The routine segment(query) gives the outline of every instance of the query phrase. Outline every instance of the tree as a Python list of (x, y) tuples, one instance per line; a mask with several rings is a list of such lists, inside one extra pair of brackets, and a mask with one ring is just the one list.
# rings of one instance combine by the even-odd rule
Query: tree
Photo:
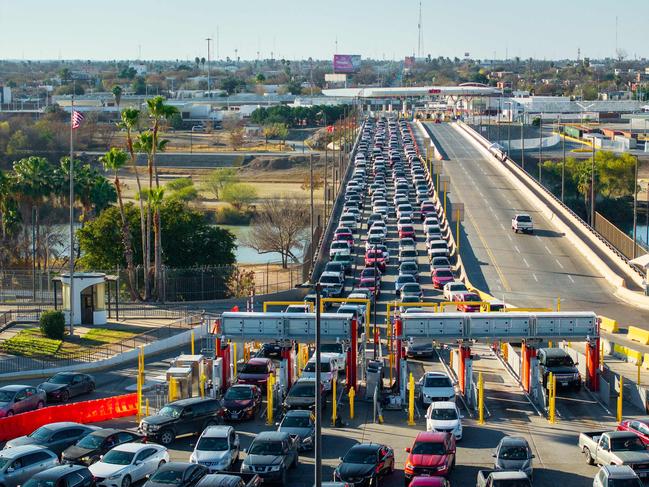
[(245, 206), (248, 206), (257, 199), (258, 194), (254, 186), (246, 183), (229, 183), (222, 189), (222, 199), (230, 204), (239, 211)]
[(119, 108), (123, 91), (122, 87), (119, 85), (114, 85), (111, 91), (113, 95), (117, 108)]
[(262, 73), (258, 73), (255, 78), (255, 82), (258, 84), (261, 84), (265, 82), (266, 80), (266, 78), (264, 74)]
[(204, 69), (206, 61), (205, 57), (201, 57), (200, 62), (202, 66), (203, 70)]
[(118, 172), (126, 165), (128, 158), (127, 153), (120, 149), (112, 148), (99, 160), (107, 171), (112, 171), (114, 175), (114, 184), (117, 192), (118, 206), (121, 218), (122, 238), (122, 243), (124, 247), (124, 253), (127, 266), (127, 270), (128, 280), (127, 285), (132, 299), (141, 299), (135, 284), (135, 271), (133, 255), (133, 250), (130, 226), (125, 213), (121, 185)]
[(151, 189), (147, 199), (151, 202), (152, 208), (154, 212), (154, 268), (156, 271), (154, 275), (154, 293), (158, 299), (164, 301), (162, 281), (162, 274), (161, 270), (162, 264), (161, 231), (160, 216), (160, 209), (163, 203), (164, 193), (164, 188), (158, 187)]
[(216, 200), (219, 200), (224, 187), (229, 184), (238, 182), (238, 178), (235, 170), (231, 168), (217, 168), (209, 173), (204, 183), (206, 189), (213, 195)]
[(147, 91), (146, 83), (144, 78), (142, 77), (137, 77), (133, 82), (131, 86), (132, 89), (134, 93), (138, 95), (142, 95), (146, 93)]
[(168, 198), (176, 198), (187, 202), (195, 200), (199, 197), (198, 191), (191, 178), (185, 177), (172, 180), (164, 186)]
[[(165, 236), (165, 252), (162, 254), (164, 265), (174, 268), (186, 268), (200, 266), (231, 266), (235, 261), (234, 251), (236, 247), (235, 238), (231, 232), (211, 225), (206, 216), (202, 213), (190, 208), (182, 200), (164, 199), (160, 208), (161, 231)], [(123, 242), (120, 236), (121, 218), (119, 209), (112, 205), (76, 233), (82, 252), (82, 256), (79, 262), (84, 268), (95, 269), (108, 269), (126, 266)], [(140, 236), (139, 232), (133, 231), (139, 219), (138, 209), (131, 203), (126, 203), (124, 209), (131, 229), (136, 261), (141, 259), (139, 242)]]
[(254, 270), (247, 270), (239, 268), (235, 268), (231, 273), (227, 282), (229, 293), (232, 297), (245, 298), (249, 297), (251, 293), (255, 291), (255, 274)]
[(304, 248), (303, 238), (305, 230), (308, 224), (310, 215), (308, 207), (302, 200), (291, 198), (266, 200), (258, 207), (256, 216), (253, 222), (252, 229), (245, 243), (260, 253), (278, 252), (281, 256), (283, 269), (287, 267), (289, 259), (299, 261), (294, 251)]
[(200, 57), (196, 56), (194, 60), (194, 61), (196, 65), (196, 69), (198, 69), (200, 65)]
[(312, 185), (314, 191), (320, 188), (324, 185), (324, 181), (322, 175), (318, 173), (313, 173), (313, 179), (311, 182), (311, 176), (308, 172), (304, 177), (301, 185), (301, 189), (305, 191), (310, 191)]

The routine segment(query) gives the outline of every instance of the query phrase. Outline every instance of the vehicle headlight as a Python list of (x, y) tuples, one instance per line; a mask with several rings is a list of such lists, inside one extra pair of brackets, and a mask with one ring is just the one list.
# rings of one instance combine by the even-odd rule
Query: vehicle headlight
[(281, 467), (281, 465), (273, 465), (269, 467), (269, 471), (274, 472), (279, 471)]
[(189, 459), (190, 463), (197, 463), (197, 460), (194, 454), (193, 453), (191, 454)]
[(116, 480), (122, 477), (122, 473), (118, 473), (111, 476), (107, 477), (107, 480)]
[(247, 463), (242, 463), (241, 468), (242, 471), (247, 471), (251, 470), (251, 469), (250, 465), (246, 464)]
[(83, 463), (90, 463), (91, 461), (91, 457), (89, 456), (85, 456), (78, 459)]
[(307, 436), (302, 439), (302, 443), (305, 444), (312, 444), (313, 440), (313, 437), (311, 436)]

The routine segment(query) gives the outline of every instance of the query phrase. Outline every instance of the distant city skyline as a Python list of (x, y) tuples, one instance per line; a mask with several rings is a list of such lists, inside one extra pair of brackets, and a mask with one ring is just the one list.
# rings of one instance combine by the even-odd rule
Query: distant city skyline
[[(246, 60), (273, 58), (300, 59), (330, 59), (334, 53), (359, 54), (364, 58), (401, 60), (417, 53), (419, 0), (370, 0), (311, 2), (293, 0), (232, 2), (196, 0), (190, 3), (164, 0), (117, 0), (107, 3), (62, 0), (58, 1), (32, 0), (26, 3), (15, 0), (0, 0), (0, 59), (176, 60), (193, 60), (195, 56), (207, 57), (207, 36), (212, 38), (211, 59), (239, 58)], [(649, 37), (646, 26), (649, 19), (646, 0), (627, 0), (622, 8), (606, 0), (545, 1), (542, 8), (512, 0), (501, 0), (489, 4), (480, 0), (422, 0), (423, 55), (462, 58), (467, 51), (472, 58), (489, 59), (496, 58), (575, 59), (579, 48), (582, 56), (597, 59), (616, 56), (616, 45), (629, 59), (649, 57)], [(618, 33), (616, 37), (616, 14), (618, 18)]]

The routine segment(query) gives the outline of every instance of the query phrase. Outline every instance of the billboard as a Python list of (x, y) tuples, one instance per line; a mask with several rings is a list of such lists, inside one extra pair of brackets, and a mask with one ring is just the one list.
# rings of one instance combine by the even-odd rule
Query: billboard
[(355, 55), (335, 54), (333, 60), (333, 69), (334, 73), (354, 73), (359, 71), (361, 66), (361, 55)]
[(326, 82), (335, 83), (345, 83), (347, 79), (347, 75), (345, 74), (331, 73), (326, 73), (325, 76), (325, 80)]

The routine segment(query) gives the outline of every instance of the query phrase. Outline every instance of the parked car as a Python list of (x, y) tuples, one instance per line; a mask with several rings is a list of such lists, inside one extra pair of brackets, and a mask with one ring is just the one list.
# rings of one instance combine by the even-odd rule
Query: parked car
[(204, 466), (191, 463), (177, 462), (169, 462), (159, 467), (148, 479), (145, 483), (143, 487), (194, 487), (203, 477), (209, 473), (208, 469)]
[(633, 470), (632, 468), (627, 465), (603, 465), (593, 481), (593, 487), (641, 487), (644, 485), (642, 481)]
[(279, 423), (276, 423), (277, 431), (287, 433), (296, 438), (299, 451), (314, 449), (315, 419), (313, 413), (307, 410), (292, 410), (287, 412)]
[(45, 425), (38, 428), (28, 435), (18, 437), (8, 441), (4, 448), (10, 448), (25, 445), (39, 445), (47, 448), (58, 455), (64, 450), (88, 434), (99, 429), (98, 427), (74, 422), (58, 422)]
[(190, 457), (190, 462), (199, 464), (205, 466), (210, 472), (223, 471), (229, 471), (234, 464), (239, 460), (240, 450), (240, 441), (239, 436), (235, 431), (233, 427), (228, 425), (221, 425), (217, 426), (209, 426), (202, 432)]
[(624, 420), (618, 425), (617, 430), (620, 431), (630, 431), (636, 434), (645, 445), (649, 445), (649, 426), (647, 420), (639, 420), (627, 419), (629, 420)]
[(269, 375), (274, 374), (275, 372), (275, 365), (273, 361), (268, 358), (255, 357), (250, 359), (247, 363), (243, 364), (238, 372), (237, 381), (239, 384), (254, 385), (260, 388), (263, 393), (265, 391)]
[(431, 402), (425, 414), (427, 431), (448, 432), (454, 435), (456, 441), (461, 441), (463, 432), (462, 421), (463, 416), (456, 405), (455, 401), (438, 401)]
[(283, 486), (287, 485), (287, 471), (291, 468), (297, 468), (299, 459), (296, 439), (287, 433), (283, 432), (262, 431), (254, 439), (251, 445), (246, 451), (246, 457), (241, 466), (241, 472), (253, 472), (259, 475), (263, 479), (264, 483), (269, 482), (276, 482)]
[(417, 476), (412, 479), (408, 485), (408, 487), (451, 487), (449, 481), (443, 477), (437, 476)]
[(98, 487), (129, 487), (134, 483), (139, 482), (155, 472), (160, 467), (169, 461), (169, 457), (166, 447), (151, 443), (126, 443), (112, 449), (98, 462), (89, 467)]
[(416, 476), (427, 475), (448, 476), (454, 467), (456, 460), (456, 449), (455, 440), (452, 434), (448, 433), (428, 432), (419, 432), (411, 448), (405, 448), (408, 455), (404, 469), (405, 485), (408, 486), (412, 478)]
[(448, 375), (443, 372), (426, 372), (419, 381), (420, 387), (420, 398), (423, 404), (428, 406), (431, 402), (446, 401), (455, 401), (455, 391), (453, 383)]
[(58, 373), (39, 385), (38, 389), (45, 391), (47, 402), (66, 402), (72, 397), (89, 393), (95, 390), (95, 382), (91, 375), (79, 373)]
[(220, 422), (219, 413), (221, 407), (218, 400), (211, 398), (195, 398), (183, 399), (169, 403), (156, 414), (142, 418), (137, 430), (144, 436), (164, 445), (172, 443), (177, 436), (188, 434), (197, 434), (201, 432), (208, 426), (216, 425)]
[(377, 486), (379, 479), (394, 472), (394, 468), (395, 462), (393, 449), (389, 446), (376, 443), (360, 443), (351, 447), (344, 456), (340, 458), (341, 461), (334, 471), (333, 480), (353, 483), (355, 486), (366, 487), (370, 487)]
[(260, 411), (262, 402), (261, 390), (256, 385), (240, 384), (236, 384), (229, 387), (223, 397), (221, 404), (222, 408), (219, 414), (227, 421), (238, 421), (254, 419), (256, 414)]
[(45, 391), (39, 390), (32, 386), (22, 385), (7, 385), (0, 388), (0, 418), (14, 415), (30, 411), (44, 407), (46, 403), (46, 395)]
[(141, 436), (133, 432), (124, 430), (109, 428), (106, 428), (93, 431), (79, 439), (75, 444), (68, 447), (61, 454), (62, 461), (87, 466), (99, 460), (100, 456), (104, 454), (114, 447), (124, 443), (137, 442), (141, 442)]
[(93, 476), (86, 465), (58, 465), (42, 471), (33, 476), (21, 486), (24, 487), (95, 487), (96, 484)]
[(578, 443), (580, 449), (588, 465), (628, 465), (642, 478), (649, 477), (649, 452), (643, 443), (634, 433), (626, 431), (597, 431), (580, 433)]
[(535, 458), (527, 441), (525, 438), (516, 436), (506, 436), (500, 440), (493, 455), (494, 459), (494, 470), (519, 470), (525, 472), (529, 479), (533, 480), (533, 458)]
[(6, 448), (0, 452), (0, 485), (7, 487), (16, 487), (23, 484), (35, 475), (52, 467), (59, 465), (59, 461), (57, 455), (44, 447), (37, 445), (25, 445), (12, 448)]

